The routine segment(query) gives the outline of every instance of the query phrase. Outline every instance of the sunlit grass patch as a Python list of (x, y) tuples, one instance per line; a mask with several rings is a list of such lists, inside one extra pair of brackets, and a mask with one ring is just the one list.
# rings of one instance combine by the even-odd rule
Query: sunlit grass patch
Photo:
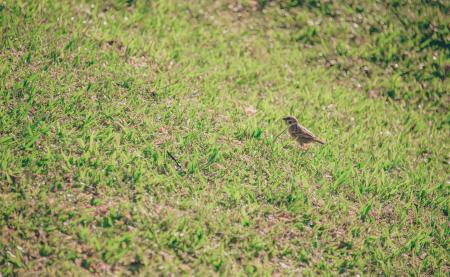
[[(325, 274), (448, 275), (448, 126), (446, 48), (440, 46), (446, 38), (446, 5), (437, 1), (430, 4), (417, 3), (420, 13), (401, 3), (350, 4), (315, 1), (203, 1), (195, 4), (178, 1), (105, 1), (101, 2), (45, 1), (6, 1), (0, 5), (0, 264), (2, 275), (79, 273), (112, 274), (262, 275), (275, 274), (321, 275)], [(281, 117), (291, 114), (328, 143), (302, 152), (286, 133), (275, 138), (285, 127)], [(405, 28), (400, 21), (405, 19), (417, 28)]]

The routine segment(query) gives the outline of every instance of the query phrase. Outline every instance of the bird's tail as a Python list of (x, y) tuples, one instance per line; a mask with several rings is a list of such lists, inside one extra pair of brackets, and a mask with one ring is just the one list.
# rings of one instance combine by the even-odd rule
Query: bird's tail
[(326, 144), (326, 142), (318, 138), (315, 138), (314, 141), (321, 144)]

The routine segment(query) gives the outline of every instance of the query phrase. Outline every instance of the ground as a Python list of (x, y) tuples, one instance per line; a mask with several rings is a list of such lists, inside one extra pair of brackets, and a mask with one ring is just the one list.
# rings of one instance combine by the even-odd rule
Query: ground
[[(346, 1), (112, 1), (27, 1), (5, 0), (0, 3), (0, 275), (60, 275), (67, 270), (76, 274), (209, 275), (448, 275), (450, 270), (448, 246), (449, 153), (449, 5), (444, 1), (386, 1), (368, 2)], [(328, 142), (324, 145), (315, 145), (303, 151), (285, 134), (275, 139), (285, 127), (281, 117), (294, 114), (306, 128)]]

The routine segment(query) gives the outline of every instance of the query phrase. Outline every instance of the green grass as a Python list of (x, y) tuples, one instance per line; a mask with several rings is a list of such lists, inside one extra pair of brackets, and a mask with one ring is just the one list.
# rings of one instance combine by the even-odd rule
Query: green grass
[[(60, 275), (67, 270), (79, 274), (272, 275), (448, 275), (450, 267), (448, 242), (449, 156), (448, 66), (449, 56), (448, 5), (444, 1), (378, 2), (371, 4), (331, 3), (323, 1), (197, 1), (189, 4), (184, 1), (5, 1), (0, 6), (0, 275)], [(302, 152), (286, 134), (274, 141), (283, 128), (282, 116), (294, 114), (302, 123), (329, 143)]]

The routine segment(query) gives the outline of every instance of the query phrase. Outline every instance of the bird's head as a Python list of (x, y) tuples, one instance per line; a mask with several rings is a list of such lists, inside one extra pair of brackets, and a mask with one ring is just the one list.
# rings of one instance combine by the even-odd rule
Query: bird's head
[(293, 116), (287, 116), (282, 119), (286, 122), (286, 124), (289, 126), (295, 124), (299, 123), (298, 122), (298, 120)]

